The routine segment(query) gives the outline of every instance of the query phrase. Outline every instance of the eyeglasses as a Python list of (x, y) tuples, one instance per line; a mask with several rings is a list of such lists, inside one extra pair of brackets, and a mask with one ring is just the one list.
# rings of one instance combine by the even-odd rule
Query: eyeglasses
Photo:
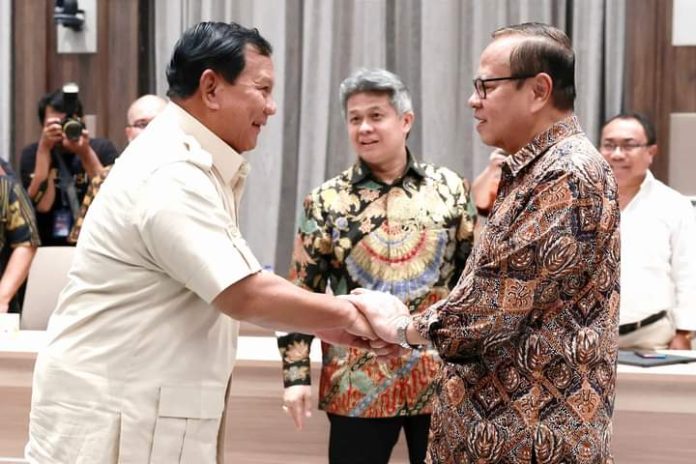
[(126, 125), (128, 126), (126, 127), (141, 129), (141, 130), (146, 128), (150, 121), (151, 120), (136, 120), (134, 123)]
[(640, 148), (647, 147), (651, 145), (647, 143), (645, 144), (633, 143), (617, 144), (609, 141), (601, 142), (600, 149), (601, 153), (609, 154), (613, 153), (617, 148), (621, 151), (625, 153), (630, 153)]
[(477, 78), (473, 80), (474, 87), (479, 98), (482, 99), (486, 99), (487, 95), (487, 89), (485, 84), (488, 82), (498, 81), (513, 80), (521, 80), (530, 78), (535, 76), (537, 74), (527, 74), (521, 75), (502, 77), (490, 78), (482, 79), (484, 78)]

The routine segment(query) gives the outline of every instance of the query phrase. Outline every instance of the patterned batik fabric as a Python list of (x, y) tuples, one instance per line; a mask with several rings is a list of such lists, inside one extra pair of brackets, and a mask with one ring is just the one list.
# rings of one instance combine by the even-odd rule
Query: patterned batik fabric
[(593, 464), (611, 462), (610, 445), (616, 374), (619, 286), (619, 211), (615, 181), (609, 167), (582, 132), (574, 115), (558, 122), (504, 162), (499, 193), (487, 223), (458, 284), (447, 299), (414, 319), (417, 330), (431, 339), (445, 362), (442, 375), (437, 381), (428, 455), (428, 463), (530, 463), (534, 452), (538, 463)]
[[(36, 247), (40, 245), (40, 240), (33, 206), (27, 194), (19, 182), (13, 176), (1, 175), (0, 180), (0, 217), (2, 224), (0, 228), (0, 276), (3, 275), (14, 249), (21, 246)], [(9, 312), (19, 312), (21, 300), (13, 295), (9, 305)]]
[[(13, 177), (2, 175), (0, 179), (0, 216), (2, 223), (0, 230), (0, 250), (11, 250), (19, 246), (39, 246), (40, 243), (33, 206), (22, 186)], [(4, 260), (1, 265), (0, 276), (4, 269), (6, 264)]]
[[(304, 201), (304, 211), (296, 238), (289, 279), (298, 285), (316, 292), (325, 292), (328, 285), (334, 294), (343, 295), (358, 287), (389, 292), (400, 298), (413, 313), (418, 313), (447, 295), (461, 272), (472, 247), (474, 208), (463, 180), (451, 170), (417, 162), (410, 155), (405, 176), (389, 185), (379, 182), (371, 174), (366, 165), (359, 163), (311, 192)], [(372, 354), (360, 350), (323, 344), (323, 364), (320, 387), (320, 408), (334, 414), (369, 418), (430, 413), (433, 393), (432, 381), (442, 366), (435, 352), (429, 349), (417, 350), (384, 364), (376, 362)], [(285, 386), (310, 384), (309, 347), (313, 336), (300, 334), (291, 334), (279, 338)]]
[(92, 202), (98, 193), (102, 185), (109, 173), (113, 165), (109, 165), (98, 175), (92, 179), (82, 202), (78, 216), (72, 229), (67, 239), (68, 243), (75, 244), (77, 242), (86, 214)]

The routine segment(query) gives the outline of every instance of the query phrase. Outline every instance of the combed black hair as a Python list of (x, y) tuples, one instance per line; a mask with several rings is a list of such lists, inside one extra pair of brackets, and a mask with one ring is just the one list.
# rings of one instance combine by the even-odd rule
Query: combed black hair
[(491, 37), (496, 38), (509, 35), (519, 35), (530, 38), (522, 41), (510, 54), (510, 70), (512, 75), (533, 75), (543, 72), (549, 75), (553, 81), (552, 100), (557, 108), (563, 110), (573, 110), (576, 94), (574, 73), (575, 69), (575, 55), (569, 38), (562, 30), (546, 24), (533, 22), (503, 27), (493, 32)]
[(246, 28), (236, 23), (212, 22), (202, 22), (185, 31), (176, 44), (172, 57), (167, 67), (166, 74), (169, 86), (167, 94), (170, 98), (187, 98), (194, 94), (199, 85), (200, 76), (207, 68), (220, 73), (228, 83), (234, 83), (245, 67), (245, 48), (247, 44), (252, 45), (261, 55), (268, 56), (272, 55), (272, 47), (269, 42), (260, 35), (257, 29)]
[(644, 130), (647, 140), (647, 145), (653, 145), (657, 143), (655, 127), (653, 123), (645, 114), (637, 112), (622, 112), (612, 117), (604, 122), (601, 127), (600, 134), (607, 125), (617, 119), (628, 120), (633, 119), (640, 123)]
[(81, 118), (83, 115), (83, 107), (81, 101), (77, 98), (72, 109), (68, 108), (68, 104), (66, 103), (62, 89), (59, 89), (45, 95), (39, 100), (38, 107), (38, 114), (40, 125), (43, 125), (47, 107), (49, 106), (58, 112), (63, 113), (70, 113)]

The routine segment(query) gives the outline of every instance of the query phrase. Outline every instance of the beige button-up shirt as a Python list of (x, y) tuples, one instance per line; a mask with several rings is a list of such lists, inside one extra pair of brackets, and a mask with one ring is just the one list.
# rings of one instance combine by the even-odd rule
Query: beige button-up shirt
[(38, 357), (35, 369), (29, 439), (25, 455), (30, 462), (93, 463), (211, 463), (217, 459), (217, 439), (224, 407), (225, 395), (235, 358), (238, 323), (213, 308), (210, 304), (221, 291), (261, 268), (240, 234), (237, 224), (237, 210), (248, 166), (243, 158), (179, 106), (171, 103), (125, 151), (110, 173), (85, 220), (69, 278), (48, 328), (52, 341)]

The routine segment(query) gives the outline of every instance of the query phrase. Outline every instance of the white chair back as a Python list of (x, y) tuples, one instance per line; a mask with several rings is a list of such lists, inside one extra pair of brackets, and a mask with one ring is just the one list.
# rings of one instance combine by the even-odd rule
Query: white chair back
[(54, 310), (60, 293), (67, 283), (67, 277), (72, 261), (75, 248), (71, 246), (57, 246), (53, 247), (39, 247), (34, 257), (28, 275), (20, 325), (21, 330), (45, 330), (50, 316)]

